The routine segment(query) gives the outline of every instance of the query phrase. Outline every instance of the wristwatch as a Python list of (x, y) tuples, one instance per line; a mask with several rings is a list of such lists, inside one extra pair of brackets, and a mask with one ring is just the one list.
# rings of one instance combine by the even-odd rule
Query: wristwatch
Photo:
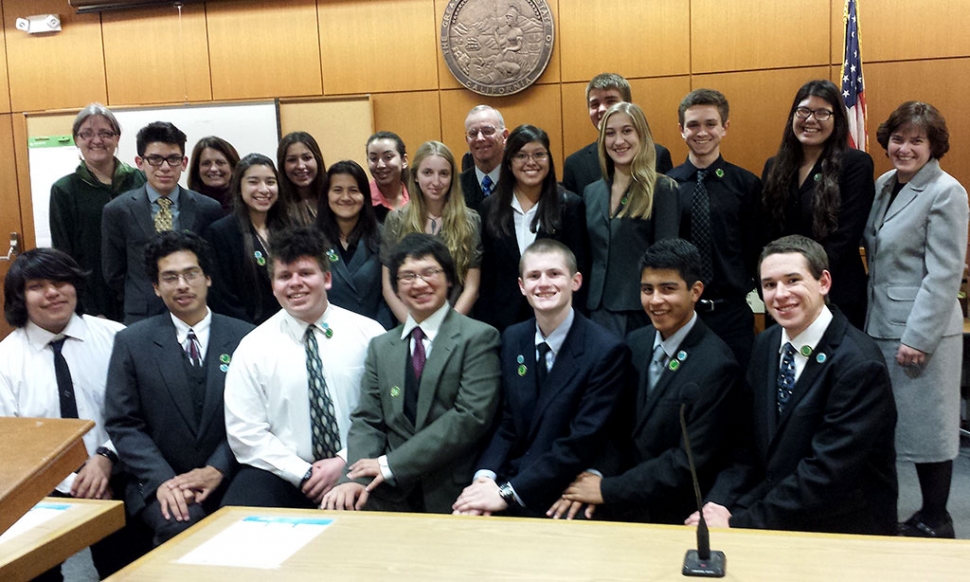
[(313, 470), (311, 465), (311, 467), (303, 477), (300, 483), (300, 487), (302, 488), (302, 486), (306, 484), (312, 476), (312, 472)]
[(518, 505), (513, 488), (509, 482), (506, 482), (499, 485), (498, 491), (500, 496), (502, 500), (506, 502), (508, 506)]
[(106, 458), (113, 464), (117, 463), (119, 459), (116, 453), (110, 449), (103, 446), (96, 449), (96, 454), (102, 456)]

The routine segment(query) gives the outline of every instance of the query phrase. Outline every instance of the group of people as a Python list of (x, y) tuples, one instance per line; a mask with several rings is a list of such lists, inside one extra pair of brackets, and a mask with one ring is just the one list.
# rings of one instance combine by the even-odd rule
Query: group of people
[[(96, 103), (79, 112), (73, 131), (83, 161), (51, 190), (52, 249), (32, 249), (16, 259), (5, 280), (5, 317), (17, 330), (0, 343), (0, 415), (91, 418), (98, 424), (85, 438), (91, 459), (57, 488), (63, 496), (124, 498), (133, 526), (146, 526), (157, 546), (223, 504), (611, 519), (673, 523), (698, 521), (681, 424), (691, 440), (708, 522), (715, 526), (954, 537), (946, 505), (958, 442), (961, 311), (956, 300), (967, 248), (967, 192), (938, 165), (948, 148), (947, 124), (928, 103), (904, 102), (876, 133), (895, 169), (874, 181), (872, 158), (847, 146), (847, 118), (838, 90), (829, 80), (807, 82), (794, 98), (779, 149), (759, 177), (722, 159), (719, 148), (730, 124), (726, 97), (706, 88), (687, 94), (677, 116), (690, 155), (677, 168), (653, 135), (624, 78), (606, 73), (592, 79), (585, 94), (598, 140), (568, 157), (559, 184), (546, 131), (528, 124), (509, 130), (497, 109), (477, 105), (464, 120), (469, 151), (460, 164), (442, 142), (425, 141), (410, 158), (399, 135), (381, 130), (365, 143), (370, 174), (352, 160), (325, 166), (317, 141), (301, 131), (283, 137), (275, 161), (257, 153), (241, 157), (224, 139), (205, 137), (186, 158), (184, 134), (168, 122), (151, 123), (137, 132), (137, 171), (114, 157), (121, 130), (110, 111)], [(922, 510), (897, 524), (896, 459), (915, 462), (923, 495)], [(775, 326), (754, 338), (754, 317), (745, 297), (757, 286)], [(112, 569), (98, 557), (120, 553), (93, 550), (101, 575)], [(102, 547), (132, 542), (132, 535), (105, 539)], [(187, 166), (190, 188), (177, 184)]]

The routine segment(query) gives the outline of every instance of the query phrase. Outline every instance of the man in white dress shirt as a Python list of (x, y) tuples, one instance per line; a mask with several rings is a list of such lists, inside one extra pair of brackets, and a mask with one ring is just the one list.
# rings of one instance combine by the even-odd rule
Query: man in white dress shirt
[(383, 327), (373, 320), (328, 303), (327, 290), (332, 285), (327, 251), (330, 247), (321, 233), (310, 226), (280, 232), (270, 240), (272, 286), (282, 310), (258, 327), (240, 342), (228, 371), (225, 390), (227, 436), (231, 449), (242, 466), (223, 498), (223, 505), (291, 507), (316, 507), (341, 475), (346, 459), (345, 446), (351, 413), (358, 403), (365, 358), (370, 339), (384, 333)]

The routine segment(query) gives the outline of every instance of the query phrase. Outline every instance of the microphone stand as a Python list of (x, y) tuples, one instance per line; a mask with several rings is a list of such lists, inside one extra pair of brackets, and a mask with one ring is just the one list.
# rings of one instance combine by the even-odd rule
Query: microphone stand
[(707, 577), (725, 577), (726, 557), (722, 551), (711, 551), (709, 531), (703, 511), (699, 484), (694, 463), (685, 418), (685, 410), (686, 404), (681, 404), (680, 411), (680, 421), (690, 468), (695, 496), (699, 515), (699, 522), (697, 530), (697, 550), (688, 550), (685, 557), (682, 573), (684, 576)]

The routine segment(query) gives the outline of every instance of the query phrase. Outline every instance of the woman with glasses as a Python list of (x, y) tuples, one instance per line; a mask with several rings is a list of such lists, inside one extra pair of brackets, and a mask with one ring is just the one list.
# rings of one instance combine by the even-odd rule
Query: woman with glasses
[(121, 133), (120, 125), (112, 112), (101, 104), (93, 103), (81, 110), (73, 122), (73, 136), (80, 153), (81, 160), (75, 172), (60, 179), (52, 185), (49, 212), (52, 246), (72, 256), (83, 269), (91, 273), (79, 298), (86, 313), (120, 321), (122, 314), (117, 295), (105, 282), (102, 269), (101, 240), (103, 207), (120, 193), (137, 188), (147, 182), (144, 173), (123, 163), (115, 156)]
[(874, 197), (873, 163), (869, 154), (848, 147), (848, 118), (838, 88), (828, 80), (814, 80), (803, 85), (796, 94), (789, 113), (778, 153), (766, 162), (762, 176), (767, 242), (781, 236), (799, 234), (819, 242), (825, 249), (833, 282), (829, 297), (854, 326), (864, 327), (866, 311), (866, 274), (859, 250), (863, 231)]
[[(506, 141), (499, 177), (495, 192), (483, 201), (482, 210), (486, 225), (482, 234), (483, 252), (481, 292), (476, 307), (478, 318), (502, 331), (510, 325), (530, 318), (534, 313), (518, 287), (519, 261), (524, 250), (538, 238), (552, 238), (565, 244), (575, 255), (579, 271), (585, 275), (588, 271), (588, 247), (585, 206), (581, 198), (562, 189), (556, 182), (555, 166), (550, 153), (550, 143), (546, 131), (531, 125), (521, 125), (511, 131)], [(582, 287), (574, 303), (582, 308), (586, 302)]]
[(424, 233), (441, 237), (456, 264), (457, 282), (450, 288), (448, 300), (459, 313), (466, 315), (471, 311), (478, 297), (481, 274), (482, 251), (481, 238), (481, 220), (477, 212), (466, 207), (460, 186), (453, 155), (443, 143), (431, 140), (421, 145), (415, 153), (408, 186), (412, 198), (408, 204), (389, 213), (385, 221), (381, 248), (383, 291), (385, 300), (398, 321), (404, 322), (408, 315), (408, 309), (395, 293), (391, 284), (388, 266), (391, 254), (396, 244), (409, 233)]
[(209, 295), (209, 304), (213, 311), (258, 325), (277, 312), (280, 306), (273, 294), (268, 266), (271, 259), (268, 252), (268, 241), (272, 233), (280, 231), (290, 225), (289, 200), (279, 186), (279, 175), (271, 159), (261, 154), (246, 155), (236, 166), (230, 184), (233, 206), (233, 213), (211, 224), (204, 235), (212, 247), (214, 256), (211, 291)]
[(397, 134), (387, 131), (381, 131), (374, 134), (368, 139), (366, 147), (369, 171), (374, 179), (369, 184), (370, 199), (378, 221), (383, 222), (389, 212), (408, 204), (410, 197), (407, 189), (408, 173), (408, 158), (404, 142)]
[(314, 138), (306, 132), (292, 132), (283, 137), (278, 146), (277, 155), (277, 163), (282, 174), (281, 181), (282, 188), (287, 194), (287, 198), (292, 201), (295, 219), (299, 224), (308, 225), (314, 222), (320, 198), (326, 196), (327, 188), (326, 166), (319, 146)]
[(230, 143), (216, 136), (208, 136), (199, 140), (194, 147), (191, 155), (188, 179), (188, 188), (211, 198), (220, 203), (226, 216), (232, 211), (233, 199), (230, 189), (230, 181), (236, 165), (239, 161), (239, 156), (236, 150)]
[(393, 326), (393, 318), (384, 300), (382, 292), (382, 266), (380, 259), (381, 231), (368, 195), (369, 187), (366, 174), (362, 167), (352, 160), (334, 163), (327, 172), (329, 185), (327, 197), (321, 198), (317, 213), (316, 224), (331, 245), (328, 257), (333, 284), (327, 293), (331, 303), (378, 321), (387, 329)]

